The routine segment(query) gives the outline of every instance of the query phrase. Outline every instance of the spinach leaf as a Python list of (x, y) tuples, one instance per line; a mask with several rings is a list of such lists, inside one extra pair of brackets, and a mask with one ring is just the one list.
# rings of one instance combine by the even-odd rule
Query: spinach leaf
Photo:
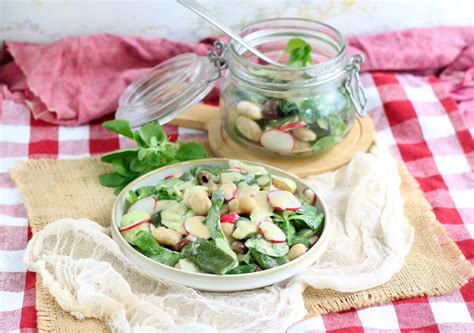
[(307, 124), (311, 124), (316, 122), (320, 117), (321, 119), (320, 105), (317, 99), (315, 98), (311, 98), (304, 100), (301, 104), (299, 110), (301, 119), (307, 123)]
[(127, 201), (130, 205), (139, 200), (145, 197), (151, 196), (156, 193), (155, 192), (155, 186), (145, 186), (139, 188), (135, 190), (130, 190), (128, 194)]
[(129, 125), (128, 121), (119, 119), (114, 119), (116, 120), (107, 121), (103, 123), (103, 126), (111, 131), (116, 132), (114, 133), (120, 134), (131, 139), (133, 139), (134, 138), (133, 133)]
[(124, 183), (123, 182), (127, 180), (127, 177), (123, 176), (116, 172), (112, 172), (114, 173), (109, 173), (103, 174), (99, 176), (99, 180), (102, 185), (108, 187), (115, 187), (119, 186)]
[(300, 225), (302, 224), (307, 227), (313, 230), (322, 230), (324, 222), (324, 213), (319, 212), (317, 208), (304, 202), (303, 201), (301, 209), (302, 209), (303, 213), (296, 213), (288, 217), (288, 220)]
[(112, 163), (111, 163), (117, 173), (123, 176), (128, 177), (136, 177), (137, 175), (136, 173), (130, 170), (127, 164), (125, 159), (120, 159), (120, 158), (113, 160)]
[(206, 272), (217, 274), (224, 274), (237, 267), (238, 263), (236, 259), (229, 253), (211, 241), (201, 239), (184, 247), (182, 251), (183, 256), (191, 260), (201, 269)]
[(284, 264), (288, 262), (288, 260), (285, 256), (281, 257), (272, 257), (257, 251), (253, 249), (250, 250), (252, 256), (259, 265), (260, 266), (264, 269), (270, 269)]
[(343, 136), (346, 130), (346, 126), (340, 116), (337, 112), (335, 112), (328, 115), (329, 125), (330, 123), (331, 136), (338, 137)]
[(116, 120), (104, 123), (104, 126), (112, 131), (126, 136), (135, 140), (137, 147), (122, 149), (105, 154), (101, 158), (102, 162), (111, 163), (116, 172), (98, 176), (100, 183), (104, 186), (116, 188), (115, 193), (119, 193), (127, 184), (137, 177), (150, 171), (158, 167), (169, 165), (182, 161), (207, 157), (207, 151), (202, 145), (195, 143), (175, 143), (169, 142), (166, 133), (157, 121), (143, 125), (138, 131), (132, 132), (128, 123), (124, 120)]
[(159, 200), (177, 200), (181, 199), (182, 195), (181, 191), (177, 188), (177, 186), (182, 184), (185, 182), (177, 178), (169, 178), (171, 179), (166, 179), (161, 181), (156, 185), (155, 190), (156, 193)]
[(316, 141), (312, 149), (315, 151), (322, 151), (336, 144), (338, 141), (335, 137), (331, 136), (328, 136), (321, 138)]
[(171, 250), (161, 246), (148, 232), (141, 230), (136, 235), (134, 240), (134, 244), (139, 248), (142, 253), (153, 260), (166, 265), (174, 267), (178, 261), (182, 258), (180, 253)]
[(208, 157), (208, 154), (206, 149), (201, 145), (197, 143), (185, 143), (180, 146), (176, 153), (176, 158), (182, 161), (192, 160), (197, 159), (203, 159)]
[(138, 150), (138, 148), (125, 148), (127, 149), (122, 149), (108, 153), (105, 154), (101, 156), (101, 161), (108, 163), (110, 163), (115, 160), (118, 159), (124, 159), (129, 156), (136, 155)]
[[(167, 140), (167, 134), (159, 124), (155, 122), (151, 123), (148, 123), (144, 125), (140, 128), (138, 132), (140, 136), (140, 137), (149, 147), (153, 144), (151, 143), (162, 142), (166, 140)], [(152, 138), (154, 137), (155, 139)]]
[(286, 54), (289, 54), (288, 62), (287, 62), (289, 66), (294, 67), (306, 67), (312, 65), (311, 49), (312, 51), (311, 45), (306, 42), (302, 39), (298, 38), (293, 38), (288, 41), (285, 51)]
[(255, 272), (257, 265), (253, 263), (248, 263), (250, 264), (242, 264), (235, 268), (227, 272), (226, 274), (242, 274)]
[(284, 256), (288, 253), (289, 249), (287, 242), (279, 243), (273, 243), (268, 241), (260, 235), (256, 235), (249, 239), (245, 242), (245, 246), (248, 248), (273, 257), (279, 257)]
[(294, 115), (298, 113), (299, 111), (297, 104), (286, 99), (283, 99), (279, 101), (278, 107), (278, 111), (285, 117)]

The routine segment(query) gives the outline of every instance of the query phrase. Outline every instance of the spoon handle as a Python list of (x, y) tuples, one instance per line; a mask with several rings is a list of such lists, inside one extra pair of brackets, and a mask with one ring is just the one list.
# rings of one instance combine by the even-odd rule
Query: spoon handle
[(228, 27), (213, 13), (203, 6), (198, 2), (194, 0), (177, 0), (178, 3), (186, 7), (194, 12), (218, 28), (256, 56), (269, 63), (277, 66), (284, 67), (284, 65), (277, 62), (271, 59), (249, 44), (234, 31)]

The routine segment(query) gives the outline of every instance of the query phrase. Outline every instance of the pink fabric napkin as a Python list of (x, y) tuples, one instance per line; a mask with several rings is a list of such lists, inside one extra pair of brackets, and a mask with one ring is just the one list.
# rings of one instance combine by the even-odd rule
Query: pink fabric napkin
[[(0, 57), (0, 91), (5, 98), (28, 103), (35, 117), (48, 122), (63, 125), (80, 125), (114, 112), (117, 107), (118, 98), (128, 84), (161, 62), (180, 53), (191, 52), (203, 55), (210, 49), (213, 38), (206, 39), (201, 43), (184, 43), (163, 39), (146, 39), (138, 37), (122, 37), (106, 34), (88, 36), (70, 37), (48, 44), (5, 42), (5, 50)], [(436, 74), (446, 81), (453, 95), (458, 101), (468, 116), (473, 109), (474, 99), (474, 27), (458, 28), (413, 29), (366, 36), (357, 36), (349, 38), (350, 52), (360, 52), (367, 58), (362, 70), (373, 70), (406, 71), (421, 74)], [(218, 95), (215, 89), (208, 98), (214, 98)]]
[(3, 56), (4, 61), (0, 68), (0, 87), (6, 99), (13, 99), (17, 101), (27, 101), (35, 117), (48, 122), (63, 125), (80, 125), (114, 112), (117, 107), (118, 98), (127, 85), (161, 62), (181, 53), (192, 52), (203, 55), (208, 53), (209, 45), (177, 42), (165, 39), (146, 39), (138, 37), (123, 37), (107, 34), (89, 36), (68, 37), (52, 43), (44, 44), (5, 42), (6, 52)]

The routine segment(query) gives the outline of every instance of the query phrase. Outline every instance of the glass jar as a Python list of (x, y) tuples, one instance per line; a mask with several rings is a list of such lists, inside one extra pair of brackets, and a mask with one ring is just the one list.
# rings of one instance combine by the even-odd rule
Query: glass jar
[(279, 67), (264, 64), (235, 41), (231, 41), (226, 50), (225, 59), (227, 69), (222, 79), (220, 94), (220, 105), (222, 112), (222, 125), (226, 132), (233, 140), (246, 148), (268, 154), (282, 156), (305, 156), (318, 154), (336, 145), (348, 134), (354, 123), (356, 111), (363, 117), (366, 100), (358, 77), (359, 65), (364, 59), (359, 55), (348, 58), (346, 40), (337, 30), (323, 23), (301, 19), (274, 19), (257, 22), (242, 29), (241, 35), (249, 43), (271, 58), (286, 62), (285, 49), (289, 40), (293, 38), (300, 38), (312, 46), (313, 65), (306, 67)]
[(257, 22), (244, 28), (241, 34), (246, 41), (270, 57), (282, 63), (286, 62), (284, 51), (290, 38), (300, 38), (311, 45), (313, 65), (306, 67), (273, 66), (264, 64), (235, 41), (231, 41), (227, 46), (218, 41), (207, 57), (194, 54), (182, 54), (164, 61), (127, 87), (120, 98), (116, 118), (128, 120), (133, 127), (155, 120), (163, 124), (177, 116), (202, 99), (210, 92), (216, 81), (223, 74), (220, 93), (220, 105), (222, 112), (222, 125), (228, 135), (244, 148), (279, 156), (301, 156), (314, 155), (333, 147), (347, 135), (354, 124), (355, 112), (363, 116), (366, 101), (358, 74), (360, 64), (364, 59), (359, 55), (348, 58), (346, 40), (337, 30), (320, 22), (302, 19), (273, 19)]

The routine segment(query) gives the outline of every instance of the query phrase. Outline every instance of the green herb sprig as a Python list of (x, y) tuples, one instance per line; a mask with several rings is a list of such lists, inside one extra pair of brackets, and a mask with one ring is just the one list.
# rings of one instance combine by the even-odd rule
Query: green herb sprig
[(287, 64), (292, 67), (306, 67), (312, 65), (311, 49), (312, 51), (311, 45), (307, 43), (307, 42), (300, 38), (294, 38), (289, 40), (285, 49), (284, 53), (289, 55), (288, 59)]
[(115, 194), (118, 194), (126, 185), (139, 176), (160, 167), (188, 160), (207, 158), (208, 154), (204, 146), (197, 143), (184, 143), (178, 142), (174, 143), (169, 141), (165, 132), (158, 122), (147, 123), (138, 130), (134, 132), (127, 121), (118, 119), (102, 123), (104, 127), (111, 131), (129, 138), (135, 141), (137, 145), (136, 147), (117, 150), (103, 155), (100, 159), (104, 162), (109, 163), (114, 167), (115, 172), (103, 174), (99, 176), (99, 181), (103, 186), (115, 188)]

